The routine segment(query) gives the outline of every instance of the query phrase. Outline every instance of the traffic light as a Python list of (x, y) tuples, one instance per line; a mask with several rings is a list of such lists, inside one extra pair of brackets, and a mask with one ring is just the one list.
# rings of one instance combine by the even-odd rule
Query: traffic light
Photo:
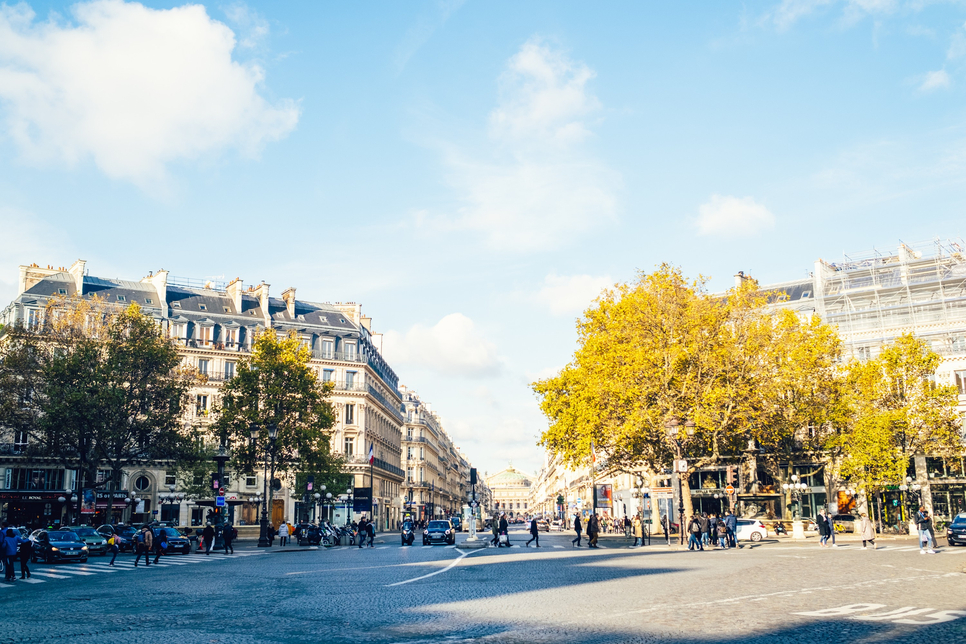
[(309, 475), (307, 476), (306, 487), (306, 491), (309, 492), (313, 491), (314, 487), (314, 475)]
[(217, 472), (211, 474), (212, 490), (219, 490), (221, 487), (221, 481)]
[(470, 468), (470, 477), (469, 481), (470, 485), (476, 485), (477, 481), (477, 472), (476, 468)]
[(565, 501), (563, 495), (558, 495), (556, 499), (557, 505), (563, 505)]
[(230, 473), (226, 472), (222, 475), (221, 486), (223, 487), (227, 487), (230, 485), (229, 474)]
[(728, 485), (733, 485), (736, 483), (734, 466), (728, 465), (726, 472), (726, 481)]

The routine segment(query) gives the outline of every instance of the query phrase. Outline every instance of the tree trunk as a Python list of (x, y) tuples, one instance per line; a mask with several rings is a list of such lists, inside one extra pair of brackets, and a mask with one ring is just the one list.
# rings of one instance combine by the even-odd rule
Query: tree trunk
[(684, 509), (684, 517), (682, 523), (681, 529), (684, 530), (684, 526), (683, 523), (686, 522), (689, 517), (693, 515), (693, 505), (691, 493), (689, 485), (689, 474), (680, 474), (681, 502)]

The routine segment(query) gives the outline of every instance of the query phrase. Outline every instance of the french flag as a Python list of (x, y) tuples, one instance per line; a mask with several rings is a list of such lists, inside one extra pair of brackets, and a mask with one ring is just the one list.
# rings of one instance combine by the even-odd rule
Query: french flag
[(368, 461), (370, 465), (372, 465), (374, 460), (374, 443), (370, 443), (370, 446), (368, 456)]

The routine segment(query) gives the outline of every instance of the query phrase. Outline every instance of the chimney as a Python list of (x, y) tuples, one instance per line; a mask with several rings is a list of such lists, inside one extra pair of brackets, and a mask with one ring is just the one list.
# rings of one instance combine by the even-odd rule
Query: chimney
[(166, 318), (168, 310), (167, 304), (166, 291), (167, 279), (169, 272), (161, 268), (155, 273), (150, 274), (141, 280), (141, 283), (150, 283), (155, 287), (158, 297), (158, 306), (161, 310), (162, 316)]
[(371, 326), (371, 322), (372, 318), (364, 316), (360, 320), (360, 325), (371, 333), (372, 331)]
[(353, 302), (346, 303), (336, 303), (334, 306), (354, 323), (359, 324), (361, 316), (361, 305)]
[(271, 327), (271, 315), (269, 309), (269, 293), (270, 285), (263, 281), (253, 289), (252, 294), (257, 298), (264, 317), (266, 328)]
[(286, 306), (290, 319), (295, 320), (296, 289), (293, 287), (289, 287), (282, 292), (281, 296), (286, 305)]
[(65, 272), (64, 270), (55, 270), (51, 268), (41, 268), (35, 263), (28, 265), (21, 265), (18, 286), (18, 296), (31, 288), (45, 278), (53, 274)]
[(230, 282), (226, 288), (226, 292), (233, 302), (236, 314), (240, 314), (242, 310), (243, 281), (237, 277), (231, 282)]
[(77, 259), (67, 272), (73, 277), (77, 294), (82, 296), (83, 292), (83, 280), (86, 264), (86, 260)]
[(735, 281), (735, 288), (740, 289), (743, 285), (746, 280), (750, 280), (753, 278), (749, 275), (745, 275), (743, 271), (739, 271), (734, 277)]

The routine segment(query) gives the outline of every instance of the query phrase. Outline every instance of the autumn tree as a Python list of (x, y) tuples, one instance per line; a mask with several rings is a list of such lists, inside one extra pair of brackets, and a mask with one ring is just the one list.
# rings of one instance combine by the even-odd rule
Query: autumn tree
[[(330, 435), (336, 419), (328, 399), (332, 384), (319, 382), (314, 371), (309, 365), (311, 354), (295, 334), (280, 338), (272, 328), (255, 337), (250, 356), (240, 361), (236, 375), (224, 385), (220, 402), (216, 403), (214, 431), (232, 451), (232, 466), (239, 472), (251, 473), (261, 469), (264, 455), (269, 454), (271, 480), (278, 473), (285, 477), (290, 485), (294, 485), (296, 473), (315, 474), (318, 480), (335, 479), (343, 467), (343, 459), (330, 450)], [(269, 440), (269, 426), (277, 427), (276, 440)], [(256, 440), (251, 439), (252, 427), (258, 431)]]

